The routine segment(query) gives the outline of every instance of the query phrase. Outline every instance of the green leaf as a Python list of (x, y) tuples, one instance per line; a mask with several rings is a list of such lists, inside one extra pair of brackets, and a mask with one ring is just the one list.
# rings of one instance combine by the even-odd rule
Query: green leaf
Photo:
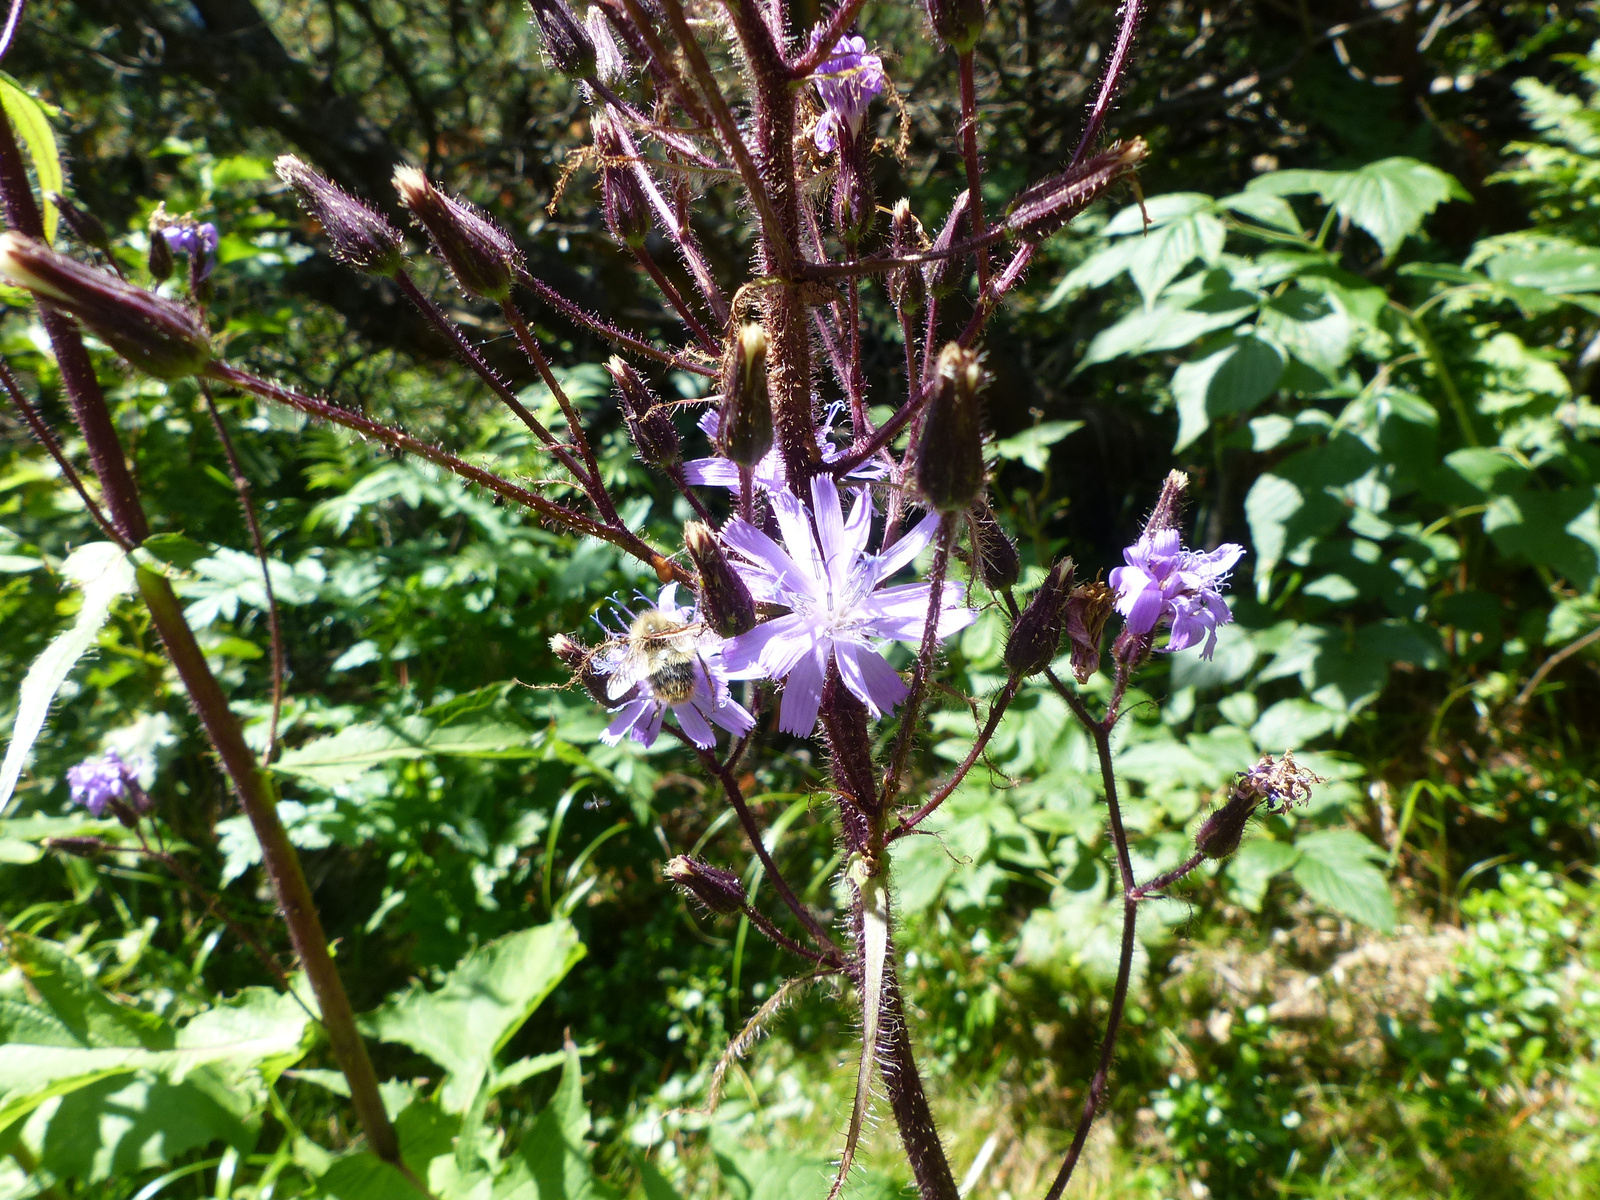
[(1194, 442), (1217, 419), (1232, 412), (1248, 411), (1273, 393), (1283, 372), (1284, 359), (1277, 349), (1261, 339), (1247, 335), (1235, 339), (1204, 358), (1184, 364), (1173, 374), (1172, 388), (1179, 415), (1179, 426), (1174, 452), (1181, 451)]
[(1263, 307), (1258, 320), (1258, 327), (1262, 334), (1276, 342), (1286, 352), (1331, 380), (1349, 358), (1353, 348), (1354, 326), (1345, 312), (1331, 305), (1326, 298), (1302, 288), (1295, 288), (1281, 296), (1276, 297)]
[(543, 751), (535, 743), (535, 735), (526, 727), (505, 721), (466, 722), (440, 727), (425, 718), (412, 717), (386, 724), (357, 724), (328, 737), (317, 739), (285, 753), (273, 766), (276, 771), (327, 786), (346, 783), (387, 762), (420, 758), (432, 755), (501, 759), (536, 757)]
[(1300, 857), (1300, 851), (1290, 844), (1263, 837), (1253, 837), (1246, 841), (1228, 862), (1227, 869), (1230, 882), (1241, 904), (1250, 911), (1259, 912), (1269, 883), (1272, 878), (1295, 865)]
[(321, 1192), (331, 1200), (417, 1200), (420, 1191), (397, 1169), (369, 1152), (361, 1152), (337, 1159), (317, 1180)]
[(180, 534), (154, 534), (141, 544), (140, 549), (158, 561), (188, 571), (197, 563), (214, 555), (216, 550)]
[(1393, 932), (1397, 913), (1386, 879), (1372, 862), (1384, 858), (1383, 852), (1361, 835), (1349, 830), (1336, 829), (1315, 832), (1297, 840), (1295, 847), (1301, 855), (1293, 870), (1295, 880), (1316, 901), (1352, 919), (1384, 933)]
[(1572, 247), (1525, 251), (1510, 251), (1493, 256), (1484, 262), (1484, 270), (1491, 279), (1504, 285), (1565, 294), (1600, 293), (1600, 248), (1574, 245)]
[[(174, 1044), (174, 1034), (169, 1024), (157, 1015), (112, 1001), (84, 972), (77, 959), (55, 942), (18, 933), (9, 935), (6, 945), (7, 957), (28, 981), (40, 1007), (48, 1011), (63, 1036), (50, 1038), (46, 1044), (85, 1047), (142, 1047), (148, 1049), (170, 1049)], [(6, 1041), (24, 1040), (7, 1031)], [(0, 1032), (5, 1030), (4, 1017), (0, 1015)]]
[(1451, 199), (1470, 200), (1470, 196), (1451, 175), (1412, 158), (1394, 157), (1367, 164), (1353, 171), (1295, 170), (1275, 172), (1256, 177), (1247, 187), (1247, 191), (1275, 195), (1315, 194), (1342, 216), (1374, 236), (1386, 257), (1394, 255), (1405, 238), (1416, 232), (1425, 218), (1440, 204)]
[(51, 702), (74, 665), (92, 645), (108, 619), (113, 602), (134, 588), (135, 572), (122, 548), (108, 542), (93, 542), (77, 548), (60, 566), (61, 575), (82, 590), (82, 605), (70, 629), (56, 637), (30, 667), (21, 685), (11, 740), (0, 768), (0, 816), (9, 808), (18, 779), (46, 719)]
[(1172, 280), (1197, 258), (1209, 266), (1219, 259), (1226, 237), (1226, 227), (1215, 214), (1215, 201), (1200, 193), (1170, 193), (1124, 210), (1103, 229), (1105, 236), (1134, 235), (1132, 251), (1128, 251), (1124, 265), (1147, 305), (1151, 305)]
[(25, 90), (10, 75), (0, 72), (0, 103), (14, 131), (20, 138), (32, 162), (42, 204), (42, 216), (46, 243), (53, 243), (59, 220), (59, 213), (49, 194), (64, 192), (65, 184), (57, 144), (43, 105)]
[(1150, 309), (1137, 309), (1095, 336), (1075, 370), (1117, 358), (1182, 347), (1210, 333), (1236, 325), (1254, 312), (1254, 302), (1214, 310), (1160, 306)]
[(1000, 458), (1020, 461), (1035, 471), (1043, 472), (1047, 468), (1049, 457), (1049, 448), (1083, 427), (1084, 421), (1050, 421), (1040, 423), (1021, 433), (996, 442), (995, 449)]
[(520, 1157), (530, 1172), (540, 1200), (605, 1200), (613, 1195), (612, 1190), (596, 1177), (591, 1163), (592, 1151), (586, 1139), (591, 1123), (582, 1095), (582, 1071), (576, 1048), (568, 1045), (563, 1073), (555, 1094), (526, 1137), (520, 1150)]
[(407, 1045), (442, 1066), (450, 1076), (440, 1098), (449, 1112), (464, 1112), (484, 1084), (498, 1052), (585, 952), (573, 927), (563, 920), (505, 936), (472, 951), (449, 973), (442, 987), (429, 993), (419, 986), (391, 1000), (361, 1021), (370, 1036)]
[(1343, 725), (1345, 713), (1306, 699), (1296, 697), (1279, 701), (1268, 708), (1251, 729), (1251, 735), (1257, 745), (1276, 751), (1280, 749), (1296, 750), (1325, 733)]

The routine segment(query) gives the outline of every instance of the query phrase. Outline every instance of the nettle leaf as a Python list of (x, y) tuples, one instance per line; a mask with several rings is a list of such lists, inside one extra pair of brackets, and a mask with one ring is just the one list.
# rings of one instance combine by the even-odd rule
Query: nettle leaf
[(1179, 416), (1179, 428), (1173, 452), (1182, 451), (1204, 433), (1213, 421), (1235, 412), (1248, 411), (1272, 394), (1283, 374), (1284, 358), (1274, 346), (1252, 335), (1244, 334), (1198, 360), (1183, 364), (1173, 375), (1172, 388)]
[(0, 815), (7, 811), (25, 763), (44, 725), (50, 705), (74, 665), (87, 652), (108, 619), (115, 600), (134, 589), (135, 572), (125, 553), (112, 542), (93, 542), (77, 548), (60, 566), (62, 576), (82, 590), (82, 605), (71, 627), (52, 641), (30, 667), (21, 686), (11, 740), (0, 768)]
[(1049, 448), (1083, 427), (1084, 421), (1050, 421), (1041, 423), (1019, 434), (995, 442), (995, 452), (1001, 458), (1019, 461), (1036, 471), (1043, 472), (1048, 465)]
[(1392, 256), (1406, 238), (1417, 231), (1426, 217), (1448, 199), (1470, 200), (1469, 194), (1451, 175), (1413, 158), (1394, 157), (1371, 163), (1352, 171), (1296, 170), (1274, 172), (1257, 177), (1248, 184), (1246, 191), (1274, 195), (1314, 194), (1345, 218), (1374, 236), (1386, 257)]
[(1361, 835), (1351, 830), (1337, 829), (1314, 832), (1296, 840), (1295, 847), (1300, 856), (1293, 868), (1294, 878), (1312, 899), (1352, 919), (1384, 933), (1392, 933), (1396, 922), (1396, 911), (1387, 881), (1374, 862), (1384, 860), (1383, 852)]
[(570, 922), (559, 921), (511, 934), (473, 950), (448, 975), (442, 987), (430, 992), (418, 986), (396, 997), (361, 1021), (366, 1031), (377, 1039), (405, 1044), (438, 1064), (449, 1074), (440, 1101), (447, 1112), (464, 1112), (487, 1080), (497, 1053), (586, 952)]

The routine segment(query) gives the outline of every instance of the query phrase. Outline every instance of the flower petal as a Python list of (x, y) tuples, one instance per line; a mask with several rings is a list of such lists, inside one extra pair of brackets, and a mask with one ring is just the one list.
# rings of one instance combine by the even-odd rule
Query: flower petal
[(884, 554), (866, 559), (866, 569), (870, 587), (874, 586), (891, 576), (914, 559), (932, 540), (937, 532), (940, 520), (939, 513), (930, 513), (917, 525), (903, 535)]
[(824, 558), (812, 529), (811, 513), (797, 498), (784, 491), (771, 494), (773, 512), (783, 537), (785, 547), (791, 559), (812, 581), (810, 594), (819, 599), (826, 597), (828, 580)]
[(672, 710), (680, 726), (692, 742), (701, 749), (711, 749), (715, 744), (715, 734), (704, 716), (694, 702), (672, 705)]
[(762, 531), (738, 517), (726, 523), (721, 535), (724, 545), (745, 560), (734, 565), (758, 601), (791, 606), (797, 594), (814, 600), (820, 600), (822, 595), (815, 580), (797, 566), (787, 552)]
[(755, 717), (740, 704), (730, 699), (725, 698), (722, 703), (707, 713), (710, 719), (736, 736), (743, 734), (755, 725)]
[(787, 614), (762, 623), (755, 628), (724, 643), (722, 658), (724, 678), (732, 679), (771, 678), (780, 680), (792, 669), (796, 661), (818, 643), (818, 635), (812, 623), (799, 614)]
[(892, 712), (910, 691), (900, 676), (880, 654), (869, 646), (837, 642), (834, 647), (835, 660), (842, 681), (866, 706), (874, 720), (886, 712)]
[(730, 460), (716, 457), (705, 457), (683, 461), (682, 468), (686, 481), (691, 485), (738, 490), (741, 485), (737, 465)]
[(803, 656), (788, 674), (780, 702), (778, 730), (800, 736), (809, 736), (815, 729), (822, 696), (826, 656), (819, 646), (814, 653)]
[(650, 708), (659, 704), (653, 698), (646, 696), (632, 701), (616, 711), (617, 716), (601, 735), (601, 740), (607, 745), (616, 745), (629, 733)]

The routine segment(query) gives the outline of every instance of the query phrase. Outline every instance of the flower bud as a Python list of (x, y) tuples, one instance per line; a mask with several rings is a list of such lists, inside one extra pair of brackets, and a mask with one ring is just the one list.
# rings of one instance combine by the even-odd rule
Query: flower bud
[(160, 378), (173, 379), (198, 373), (211, 357), (207, 333), (190, 309), (126, 283), (109, 272), (89, 267), (54, 251), (38, 241), (13, 232), (0, 233), (0, 277), (34, 292), (41, 299), (72, 314), (137, 368)]
[(935, 297), (943, 297), (953, 291), (959, 279), (959, 271), (952, 269), (953, 259), (947, 254), (967, 228), (971, 195), (964, 189), (956, 198), (937, 237), (930, 248), (930, 252), (942, 256), (931, 259), (924, 267), (924, 277), (927, 291)]
[(1115, 603), (1115, 592), (1103, 583), (1096, 581), (1074, 588), (1068, 600), (1065, 613), (1065, 629), (1070, 642), (1072, 668), (1079, 685), (1085, 684), (1099, 667), (1099, 649), (1104, 628)]
[(467, 293), (495, 300), (506, 299), (521, 264), (521, 256), (510, 236), (497, 223), (468, 202), (448, 196), (436, 189), (420, 170), (402, 166), (394, 172), (394, 183), (403, 204), (426, 230), (432, 244), (451, 269), (459, 286)]
[(81, 244), (110, 256), (111, 250), (109, 237), (103, 224), (91, 213), (60, 193), (52, 192), (47, 197), (56, 207), (64, 223)]
[(916, 485), (931, 506), (941, 512), (963, 512), (982, 492), (985, 480), (980, 392), (985, 380), (977, 354), (951, 342), (941, 351), (923, 417), (914, 457)]
[[(920, 221), (912, 214), (908, 198), (901, 198), (895, 205), (892, 212), (891, 253), (894, 257), (907, 257), (925, 252), (930, 245)], [(915, 314), (921, 310), (926, 298), (926, 282), (921, 268), (914, 266), (892, 268), (888, 276), (888, 285), (892, 303), (904, 314)]]
[(608, 679), (593, 665), (594, 652), (566, 635), (558, 634), (550, 639), (549, 646), (558, 659), (572, 672), (573, 677), (598, 704), (608, 709), (617, 705), (622, 698), (612, 699), (607, 694)]
[(1197, 832), (1195, 840), (1196, 849), (1209, 859), (1220, 859), (1228, 857), (1238, 849), (1246, 825), (1259, 803), (1258, 799), (1234, 793), (1223, 805), (1213, 811), (1205, 818)]
[(1140, 137), (1127, 142), (1115, 144), (1107, 150), (1025, 190), (1014, 201), (1004, 221), (1008, 233), (1028, 242), (1037, 242), (1056, 232), (1120, 179), (1134, 172), (1148, 152), (1148, 146)]
[(753, 467), (770, 451), (773, 444), (773, 418), (766, 367), (768, 341), (764, 328), (758, 323), (745, 323), (730, 340), (722, 371), (723, 398), (718, 431), (718, 446), (724, 456), (740, 466)]
[(44, 839), (44, 845), (47, 849), (83, 858), (94, 858), (114, 848), (111, 844), (98, 837), (86, 836), (68, 836), (66, 837), (51, 837)]
[(628, 152), (614, 119), (608, 113), (598, 112), (593, 119), (594, 142), (600, 165), (603, 209), (608, 228), (616, 240), (635, 249), (642, 245), (651, 227), (652, 219), (650, 205), (636, 174), (627, 163)]
[(1208, 858), (1219, 859), (1229, 856), (1238, 848), (1246, 823), (1260, 805), (1265, 804), (1268, 811), (1282, 813), (1297, 805), (1309, 802), (1313, 785), (1327, 781), (1295, 763), (1291, 752), (1286, 750), (1282, 760), (1275, 761), (1271, 755), (1264, 755), (1252, 769), (1237, 776), (1225, 803), (1205, 818), (1196, 834), (1196, 848)]
[(700, 611), (710, 628), (723, 637), (731, 637), (749, 632), (757, 623), (755, 603), (747, 585), (729, 563), (715, 533), (704, 523), (691, 521), (685, 527), (685, 546), (700, 575)]
[(684, 855), (678, 855), (664, 865), (664, 874), (687, 895), (697, 900), (708, 910), (719, 915), (730, 915), (743, 910), (747, 903), (744, 888), (736, 874)]
[(668, 466), (680, 460), (680, 440), (667, 409), (634, 369), (618, 356), (614, 356), (607, 362), (607, 368), (618, 388), (621, 409), (631, 437), (642, 461), (655, 466)]
[(924, 0), (934, 30), (939, 39), (960, 53), (970, 51), (981, 35), (985, 19), (985, 0)]
[(833, 193), (832, 217), (837, 234), (848, 243), (856, 243), (869, 231), (876, 216), (875, 194), (866, 152), (872, 135), (864, 129), (859, 136), (842, 138), (839, 145), (839, 169)]
[(980, 505), (973, 516), (972, 531), (980, 575), (986, 587), (995, 592), (1003, 591), (1014, 586), (1020, 578), (1021, 568), (1020, 558), (1016, 547), (987, 505)]
[(596, 69), (596, 48), (587, 31), (563, 0), (530, 0), (529, 6), (533, 20), (539, 29), (547, 52), (554, 67), (569, 78), (581, 80), (594, 76)]
[(1035, 592), (1013, 626), (1004, 651), (1004, 661), (1013, 679), (1026, 678), (1047, 668), (1056, 658), (1065, 623), (1065, 609), (1072, 587), (1074, 564), (1072, 559), (1064, 558), (1054, 565), (1044, 582)]
[(1143, 533), (1152, 535), (1162, 530), (1173, 528), (1177, 525), (1181, 507), (1189, 482), (1188, 476), (1183, 471), (1173, 470), (1166, 476), (1157, 502), (1145, 524)]
[(174, 269), (174, 260), (170, 244), (159, 229), (150, 229), (147, 259), (147, 269), (152, 280), (156, 283), (162, 283), (171, 277)]
[(282, 155), (275, 162), (276, 173), (295, 193), (302, 209), (318, 221), (329, 238), (336, 258), (361, 272), (388, 277), (394, 276), (402, 267), (402, 235), (386, 218), (363, 202), (351, 196), (294, 156)]

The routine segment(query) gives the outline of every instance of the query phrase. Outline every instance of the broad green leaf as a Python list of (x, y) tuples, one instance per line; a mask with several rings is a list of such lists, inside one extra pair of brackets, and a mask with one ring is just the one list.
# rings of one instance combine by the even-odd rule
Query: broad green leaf
[(82, 605), (70, 629), (58, 636), (32, 664), (21, 685), (12, 736), (0, 770), (0, 816), (8, 809), (22, 770), (47, 717), (49, 706), (72, 668), (93, 643), (109, 617), (113, 602), (133, 589), (136, 575), (124, 552), (113, 543), (97, 542), (78, 547), (61, 565), (61, 574), (82, 591)]
[(53, 244), (60, 213), (49, 195), (62, 193), (66, 188), (56, 140), (43, 105), (25, 90), (10, 75), (0, 72), (0, 102), (13, 130), (20, 138), (32, 162), (40, 195), (45, 241)]
[(1268, 708), (1251, 729), (1251, 736), (1259, 746), (1274, 751), (1281, 749), (1298, 750), (1314, 739), (1344, 724), (1345, 714), (1307, 699), (1295, 697), (1279, 701)]
[[(21, 934), (12, 934), (6, 939), (6, 956), (27, 980), (38, 1004), (49, 1012), (64, 1036), (46, 1043), (82, 1047), (141, 1047), (147, 1049), (170, 1049), (174, 1044), (174, 1034), (168, 1023), (155, 1014), (115, 1002), (85, 974), (78, 961), (56, 942)], [(24, 1040), (7, 1032), (6, 1040), (12, 1042)], [(0, 1015), (0, 1029), (4, 1029), (4, 1017)]]
[(1247, 335), (1233, 340), (1204, 358), (1184, 364), (1173, 374), (1172, 388), (1179, 415), (1179, 426), (1174, 452), (1182, 451), (1204, 433), (1212, 421), (1234, 412), (1247, 411), (1273, 393), (1283, 372), (1284, 359), (1276, 348), (1261, 339)]
[(357, 724), (329, 737), (316, 739), (285, 753), (273, 766), (276, 771), (327, 786), (345, 783), (386, 762), (440, 755), (479, 758), (520, 758), (537, 756), (543, 750), (534, 744), (535, 735), (525, 727), (505, 721), (466, 722), (440, 727), (428, 719), (413, 717), (386, 724)]
[(1504, 252), (1486, 260), (1483, 267), (1490, 278), (1501, 284), (1555, 293), (1574, 294), (1600, 292), (1600, 248), (1574, 245), (1570, 248)]
[(582, 1070), (576, 1048), (569, 1045), (565, 1054), (565, 1067), (555, 1094), (526, 1137), (520, 1150), (520, 1157), (530, 1172), (539, 1200), (605, 1200), (615, 1193), (596, 1176), (591, 1163), (592, 1151), (586, 1140), (591, 1124), (587, 1108), (582, 1097)]
[(416, 986), (363, 1019), (364, 1029), (379, 1040), (403, 1043), (439, 1064), (449, 1075), (440, 1101), (448, 1112), (464, 1112), (484, 1084), (497, 1053), (585, 952), (573, 927), (563, 920), (505, 936), (471, 951), (432, 993)]
[(1269, 883), (1272, 878), (1295, 865), (1301, 855), (1293, 845), (1263, 837), (1249, 837), (1227, 863), (1227, 870), (1229, 880), (1239, 900), (1250, 911), (1259, 913)]
[(331, 1200), (417, 1200), (420, 1194), (417, 1188), (397, 1169), (370, 1152), (363, 1151), (337, 1159), (317, 1180), (321, 1193)]
[(1416, 159), (1395, 157), (1373, 162), (1352, 171), (1292, 170), (1264, 174), (1251, 181), (1246, 191), (1276, 195), (1315, 194), (1349, 221), (1367, 231), (1379, 244), (1386, 257), (1394, 255), (1405, 238), (1416, 232), (1425, 218), (1442, 203), (1451, 199), (1470, 200), (1470, 196), (1452, 176)]
[(1049, 457), (1049, 448), (1084, 426), (1083, 421), (1050, 421), (1041, 423), (1019, 434), (996, 442), (995, 451), (999, 457), (1019, 461), (1036, 471), (1042, 472), (1047, 468)]
[(1354, 328), (1349, 317), (1323, 297), (1301, 288), (1295, 288), (1269, 302), (1263, 308), (1258, 319), (1258, 327), (1261, 333), (1275, 342), (1286, 352), (1331, 380), (1349, 358), (1353, 347)]
[(1298, 236), (1303, 235), (1303, 229), (1291, 206), (1281, 197), (1267, 193), (1247, 191), (1218, 199), (1217, 208), (1245, 216), (1261, 224)]
[(1221, 308), (1217, 311), (1159, 306), (1152, 309), (1137, 309), (1095, 336), (1076, 369), (1122, 357), (1182, 347), (1210, 333), (1236, 325), (1252, 313), (1254, 305)]
[(1251, 530), (1255, 561), (1254, 567), (1258, 598), (1264, 601), (1270, 593), (1272, 571), (1281, 560), (1288, 548), (1287, 525), (1306, 503), (1301, 488), (1289, 479), (1269, 472), (1259, 476), (1247, 494), (1245, 502), (1245, 514)]
[(1293, 870), (1294, 878), (1314, 900), (1352, 919), (1384, 933), (1393, 932), (1397, 912), (1386, 879), (1372, 861), (1384, 858), (1381, 851), (1364, 837), (1350, 830), (1337, 829), (1314, 832), (1297, 840), (1295, 847), (1301, 855)]

